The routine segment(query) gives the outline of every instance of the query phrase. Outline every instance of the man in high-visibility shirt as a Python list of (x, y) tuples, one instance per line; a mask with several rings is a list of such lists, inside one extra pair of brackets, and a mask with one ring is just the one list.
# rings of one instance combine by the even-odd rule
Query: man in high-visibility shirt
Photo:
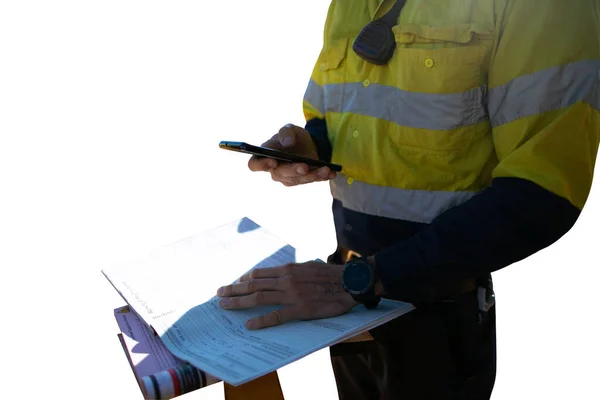
[(339, 344), (330, 349), (340, 399), (488, 399), (495, 381), (495, 312), (490, 274), (547, 247), (564, 235), (575, 223), (590, 191), (600, 137), (600, 2), (596, 0), (428, 0), (333, 0), (326, 20), (323, 45), (304, 98), (305, 128), (288, 125), (263, 145), (343, 165), (341, 174), (322, 168), (310, 171), (305, 164), (281, 164), (269, 159), (250, 159), (249, 168), (254, 171), (270, 171), (273, 179), (288, 186), (329, 180), (334, 201), (333, 212), (339, 247), (326, 264), (308, 263), (258, 270), (219, 291), (225, 308), (244, 308), (267, 304), (284, 305), (281, 309), (247, 323), (252, 330), (296, 319), (311, 319), (343, 314), (359, 303), (375, 308), (380, 296), (414, 303), (416, 310), (370, 332), (365, 341)]

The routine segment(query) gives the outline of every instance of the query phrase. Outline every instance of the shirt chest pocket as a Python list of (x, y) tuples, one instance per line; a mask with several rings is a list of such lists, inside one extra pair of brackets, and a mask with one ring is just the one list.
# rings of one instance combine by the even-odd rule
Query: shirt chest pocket
[(398, 148), (409, 151), (450, 156), (464, 153), (473, 141), (480, 140), (487, 134), (487, 125), (483, 122), (488, 118), (485, 106), (488, 56), (493, 37), (492, 32), (471, 24), (451, 26), (431, 26), (406, 24), (393, 27), (396, 40), (396, 49), (387, 69), (381, 71), (380, 81), (396, 87), (398, 101), (394, 106), (395, 126), (388, 131), (389, 137)]
[(390, 67), (400, 88), (407, 91), (426, 93), (460, 93), (484, 86), (486, 81), (488, 51), (491, 45), (493, 37), (492, 32), (473, 24), (466, 24), (451, 26), (432, 26), (407, 24), (395, 26), (393, 30), (396, 41), (396, 48), (394, 56), (390, 63)]

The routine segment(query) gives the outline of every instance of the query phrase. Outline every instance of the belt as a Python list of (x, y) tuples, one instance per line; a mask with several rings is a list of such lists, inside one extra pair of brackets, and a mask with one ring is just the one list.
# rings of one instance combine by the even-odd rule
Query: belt
[[(435, 293), (433, 296), (436, 302), (442, 302), (451, 301), (455, 298), (472, 291), (476, 290), (478, 286), (476, 279), (460, 279), (439, 285), (432, 289)], [(355, 251), (339, 247), (333, 255), (332, 254), (328, 260), (328, 262), (346, 262), (352, 259), (361, 257), (361, 255)], [(372, 336), (367, 332), (365, 332), (347, 340), (343, 343), (357, 342), (373, 340)]]

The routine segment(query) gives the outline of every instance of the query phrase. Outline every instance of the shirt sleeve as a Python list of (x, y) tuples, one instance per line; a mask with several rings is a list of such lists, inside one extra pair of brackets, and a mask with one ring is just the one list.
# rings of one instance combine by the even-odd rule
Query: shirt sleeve
[(376, 268), (383, 285), (391, 297), (411, 301), (418, 288), (456, 279), (483, 276), (523, 259), (557, 241), (574, 225), (590, 192), (600, 136), (600, 2), (585, 0), (575, 2), (535, 0), (522, 1), (508, 0), (497, 6), (496, 43), (489, 70), (488, 85), (488, 111), (496, 153), (499, 161), (493, 172), (491, 186), (468, 201), (441, 214), (415, 236), (383, 250), (375, 255)]
[(325, 99), (323, 86), (324, 81), (320, 64), (326, 50), (323, 48), (311, 75), (303, 100), (303, 111), (306, 122), (305, 128), (310, 134), (317, 148), (319, 159), (327, 162), (331, 161), (332, 153), (332, 148), (328, 137), (328, 133), (325, 116)]
[(306, 122), (305, 128), (310, 134), (312, 139), (316, 146), (318, 155), (320, 160), (330, 162), (332, 155), (332, 147), (328, 137), (328, 132), (326, 123), (325, 119), (318, 118), (314, 118)]
[(323, 45), (314, 66), (304, 95), (302, 104), (304, 117), (306, 122), (305, 128), (310, 134), (317, 148), (317, 152), (320, 160), (330, 162), (332, 155), (332, 146), (328, 136), (328, 129), (326, 121), (326, 104), (324, 87), (326, 83), (326, 74), (328, 70), (337, 68), (341, 59), (337, 53), (327, 44), (329, 42), (328, 33), (331, 29), (331, 16), (334, 12), (336, 2), (332, 2), (329, 7), (323, 31)]

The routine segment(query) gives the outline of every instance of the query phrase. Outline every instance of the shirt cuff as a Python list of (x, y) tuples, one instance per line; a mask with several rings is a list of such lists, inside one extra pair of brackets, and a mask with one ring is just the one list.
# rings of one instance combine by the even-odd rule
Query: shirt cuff
[(326, 122), (324, 119), (315, 118), (310, 120), (306, 123), (305, 128), (311, 136), (316, 146), (319, 159), (322, 161), (330, 162), (332, 155), (332, 149), (331, 144), (328, 138), (328, 132)]

